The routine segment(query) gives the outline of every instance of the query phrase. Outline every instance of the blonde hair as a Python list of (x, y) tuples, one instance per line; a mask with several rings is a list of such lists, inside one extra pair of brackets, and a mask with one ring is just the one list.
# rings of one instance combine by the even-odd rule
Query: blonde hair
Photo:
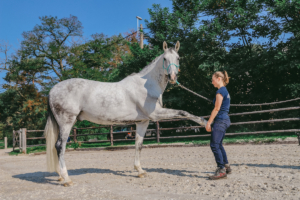
[(225, 86), (229, 83), (229, 78), (230, 78), (227, 73), (228, 72), (224, 71), (220, 72), (222, 71), (218, 71), (214, 73), (213, 76), (217, 77), (215, 78), (221, 77), (221, 79), (222, 79)]

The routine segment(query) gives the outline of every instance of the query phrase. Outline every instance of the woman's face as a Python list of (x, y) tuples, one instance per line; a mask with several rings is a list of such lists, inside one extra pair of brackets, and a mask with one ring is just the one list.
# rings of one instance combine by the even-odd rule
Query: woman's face
[(221, 77), (216, 78), (216, 77), (214, 74), (212, 77), (212, 83), (214, 86), (214, 87), (218, 88), (219, 84), (220, 86)]

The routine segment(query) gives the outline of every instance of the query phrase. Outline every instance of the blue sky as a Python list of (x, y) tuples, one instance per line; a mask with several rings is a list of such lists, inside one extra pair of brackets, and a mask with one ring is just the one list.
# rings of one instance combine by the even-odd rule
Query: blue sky
[[(77, 16), (84, 28), (84, 37), (89, 37), (93, 34), (100, 33), (110, 36), (122, 33), (128, 32), (132, 29), (136, 30), (137, 24), (136, 16), (139, 16), (143, 18), (141, 22), (145, 28), (144, 18), (145, 19), (149, 19), (148, 8), (152, 8), (152, 4), (159, 4), (163, 7), (172, 7), (172, 0), (106, 0), (27, 0), (0, 0), (0, 40), (7, 40), (13, 47), (11, 52), (19, 47), (19, 44), (22, 39), (22, 32), (32, 30), (35, 25), (40, 23), (39, 16), (56, 16), (59, 18), (68, 17), (71, 15)], [(4, 83), (3, 79), (2, 79), (6, 72), (1, 71), (0, 74), (0, 84)], [(3, 54), (0, 55), (3, 59)]]

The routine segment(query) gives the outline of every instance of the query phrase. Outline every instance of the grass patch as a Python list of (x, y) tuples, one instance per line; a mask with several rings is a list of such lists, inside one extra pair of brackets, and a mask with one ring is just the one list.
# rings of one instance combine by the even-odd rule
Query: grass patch
[[(26, 149), (27, 151), (26, 155), (27, 154), (39, 152), (43, 152), (46, 151), (46, 147), (40, 146), (42, 147), (29, 147)], [(17, 155), (22, 154), (19, 149), (12, 151), (8, 154), (11, 155)]]
[[(194, 140), (196, 141), (192, 141), (191, 143), (197, 145), (206, 145), (210, 143), (210, 140), (205, 140), (199, 141), (201, 140)], [(186, 144), (188, 144), (187, 142)]]
[(12, 151), (8, 154), (12, 156), (16, 156), (23, 153), (20, 152), (20, 150), (15, 150), (13, 151)]
[(78, 147), (81, 148), (86, 148), (101, 147), (105, 147), (110, 146), (110, 142), (104, 142), (100, 143), (89, 143), (91, 144), (87, 143), (83, 143)]
[(41, 152), (46, 151), (46, 147), (44, 146), (40, 146), (36, 147), (31, 147), (27, 148), (27, 154)]

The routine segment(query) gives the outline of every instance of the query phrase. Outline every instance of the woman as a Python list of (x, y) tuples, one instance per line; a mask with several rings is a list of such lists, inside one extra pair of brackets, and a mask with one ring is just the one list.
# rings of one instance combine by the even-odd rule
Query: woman
[[(224, 136), (226, 131), (230, 125), (230, 119), (228, 115), (229, 110), (230, 106), (230, 96), (225, 86), (229, 83), (229, 78), (226, 71), (221, 72), (219, 71), (213, 74), (212, 79), (212, 84), (218, 89), (216, 93), (216, 97), (213, 101), (215, 106), (207, 123), (206, 128), (207, 131), (210, 132), (212, 131), (211, 137), (210, 146), (215, 158), (217, 165), (217, 169), (214, 175), (210, 176), (210, 179), (214, 179), (213, 180), (227, 177), (227, 173), (231, 173), (231, 169), (227, 159), (227, 156), (224, 148), (222, 144)], [(214, 122), (212, 126), (210, 125)]]

